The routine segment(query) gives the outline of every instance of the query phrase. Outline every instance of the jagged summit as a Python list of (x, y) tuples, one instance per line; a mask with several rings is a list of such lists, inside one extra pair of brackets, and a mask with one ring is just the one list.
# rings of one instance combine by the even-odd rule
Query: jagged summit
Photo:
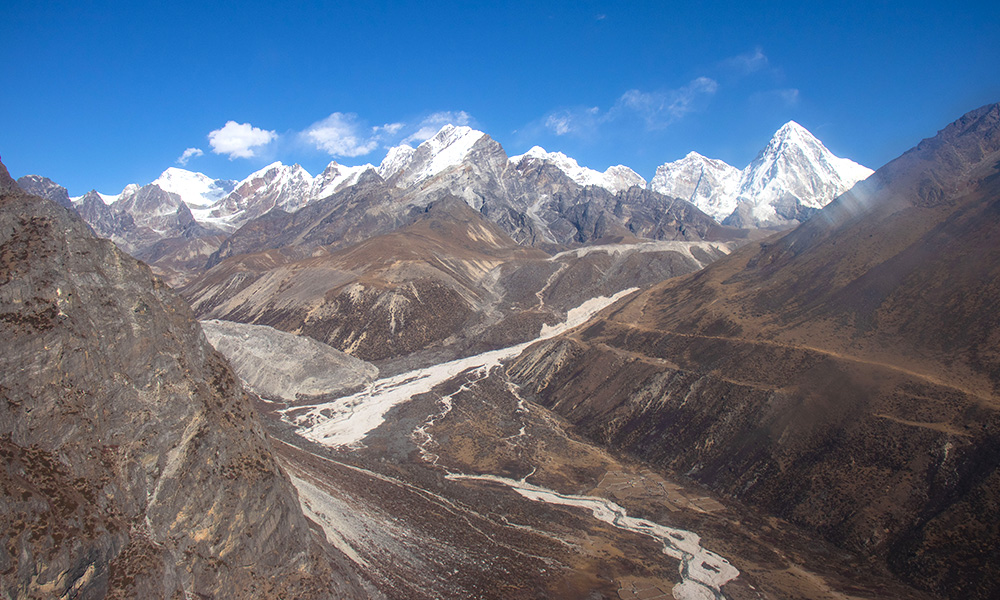
[(646, 187), (646, 181), (633, 170), (623, 165), (612, 166), (603, 172), (580, 166), (576, 160), (560, 152), (547, 152), (544, 148), (535, 145), (524, 154), (510, 157), (510, 164), (517, 166), (526, 161), (541, 161), (554, 165), (577, 183), (583, 186), (594, 185), (604, 188), (613, 193), (624, 191), (633, 186)]
[(29, 175), (18, 178), (17, 184), (21, 189), (30, 194), (50, 199), (67, 208), (72, 208), (72, 202), (65, 187), (58, 185), (49, 178), (36, 175)]
[(415, 149), (405, 144), (390, 149), (378, 170), (382, 177), (398, 187), (409, 187), (426, 180), (452, 167), (459, 165), (470, 153), (479, 141), (488, 137), (485, 133), (466, 126), (457, 126), (449, 124), (444, 126), (433, 136), (423, 142)]
[(835, 156), (806, 128), (794, 121), (789, 121), (776, 131), (766, 146), (748, 166), (741, 171), (720, 160), (710, 159), (691, 151), (683, 159), (661, 165), (649, 186), (653, 191), (689, 200), (719, 222), (739, 227), (789, 227), (803, 221), (859, 181), (868, 177), (873, 171), (848, 159)]
[(681, 198), (695, 204), (704, 212), (720, 222), (732, 213), (736, 206), (736, 193), (739, 188), (741, 171), (720, 160), (708, 158), (693, 151), (680, 160), (660, 165), (649, 185), (650, 189), (668, 196)]

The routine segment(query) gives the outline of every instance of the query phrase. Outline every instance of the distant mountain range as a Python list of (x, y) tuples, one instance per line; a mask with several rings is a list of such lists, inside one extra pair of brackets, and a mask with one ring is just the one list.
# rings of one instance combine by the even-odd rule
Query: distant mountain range
[(566, 155), (536, 147), (521, 155), (508, 157), (501, 146), (482, 131), (449, 125), (415, 148), (405, 145), (391, 148), (380, 165), (344, 166), (332, 161), (322, 173), (314, 177), (300, 166), (275, 162), (239, 181), (217, 180), (203, 174), (172, 167), (146, 186), (131, 184), (116, 196), (92, 192), (70, 199), (64, 188), (42, 176), (30, 175), (18, 180), (24, 189), (76, 208), (100, 236), (112, 239), (176, 284), (189, 280), (228, 235), (253, 220), (274, 211), (292, 213), (363, 182), (381, 181), (396, 199), (391, 207), (398, 225), (406, 211), (456, 194), (522, 244), (559, 246), (586, 243), (601, 237), (627, 234), (662, 239), (651, 219), (679, 209), (678, 200), (694, 205), (683, 210), (693, 218), (698, 209), (719, 223), (739, 228), (786, 228), (797, 224), (872, 172), (867, 168), (834, 156), (803, 127), (791, 122), (781, 128), (753, 162), (741, 171), (724, 163), (692, 153), (678, 161), (662, 165), (649, 183), (631, 169), (618, 164), (602, 172), (583, 167)]
[[(803, 126), (791, 121), (781, 127), (752, 163), (742, 170), (694, 152), (679, 160), (661, 165), (649, 183), (631, 168), (619, 164), (602, 172), (580, 166), (573, 158), (535, 146), (525, 154), (508, 157), (508, 165), (523, 170), (539, 162), (553, 166), (581, 186), (596, 186), (616, 194), (635, 186), (689, 201), (721, 223), (752, 227), (787, 227), (805, 218), (873, 171), (847, 159), (836, 157)], [(313, 177), (303, 167), (276, 162), (253, 173), (241, 181), (215, 180), (203, 174), (172, 167), (151, 183), (166, 192), (179, 195), (198, 222), (231, 231), (243, 223), (276, 207), (291, 212), (357, 183), (362, 174), (372, 170), (395, 187), (410, 188), (471, 160), (476, 144), (489, 136), (466, 126), (446, 125), (434, 136), (415, 148), (404, 144), (390, 149), (378, 168), (369, 164), (349, 168), (332, 161), (320, 175)], [(33, 174), (18, 181), (35, 193), (69, 197), (62, 188), (45, 178)], [(135, 193), (140, 187), (131, 185), (117, 195), (97, 194), (109, 205)], [(78, 204), (83, 196), (71, 199)]]

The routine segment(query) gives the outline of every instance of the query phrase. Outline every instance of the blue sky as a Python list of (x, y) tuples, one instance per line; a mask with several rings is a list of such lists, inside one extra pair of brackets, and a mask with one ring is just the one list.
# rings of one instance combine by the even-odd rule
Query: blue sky
[(325, 2), (159, 3), (6, 1), (0, 23), (0, 53), (5, 64), (0, 106), (0, 155), (14, 177), (31, 173), (49, 176), (77, 196), (92, 188), (115, 194), (130, 182), (149, 183), (189, 149), (185, 167), (219, 178), (240, 178), (274, 160), (299, 163), (315, 175), (331, 160), (350, 165), (381, 162), (386, 148), (408, 139), (414, 144), (446, 120), (472, 125), (496, 138), (511, 155), (537, 145), (575, 157), (583, 165), (602, 170), (612, 164), (627, 164), (649, 180), (658, 166), (693, 150), (743, 168), (783, 122), (796, 119), (836, 152), (875, 169), (971, 109), (1000, 99), (1000, 2), (684, 2)]

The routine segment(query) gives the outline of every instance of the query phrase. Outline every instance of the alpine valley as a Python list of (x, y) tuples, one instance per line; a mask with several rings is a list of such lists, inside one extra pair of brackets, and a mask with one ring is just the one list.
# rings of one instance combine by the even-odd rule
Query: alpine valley
[(484, 132), (449, 124), (418, 146), (393, 146), (379, 165), (330, 165), (315, 177), (298, 165), (272, 164), (236, 182), (172, 167), (151, 183), (77, 197), (40, 174), (13, 180), (0, 164), (0, 329), (7, 343), (0, 372), (0, 593), (6, 598), (246, 598), (883, 599), (984, 599), (1000, 597), (1000, 199), (1000, 103), (972, 111), (876, 171), (835, 155), (801, 125), (788, 121), (744, 169), (693, 153), (658, 167), (649, 182), (625, 165), (597, 171), (537, 146), (515, 157)]

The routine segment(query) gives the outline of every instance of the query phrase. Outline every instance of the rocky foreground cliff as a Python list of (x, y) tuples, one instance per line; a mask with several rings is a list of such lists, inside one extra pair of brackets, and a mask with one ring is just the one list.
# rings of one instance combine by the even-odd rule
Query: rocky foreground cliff
[(345, 561), (321, 541), (302, 514), (295, 491), (279, 465), (237, 379), (223, 358), (209, 346), (186, 304), (141, 263), (121, 253), (111, 242), (95, 239), (84, 222), (53, 202), (21, 193), (0, 164), (0, 334), (4, 343), (0, 366), (0, 594), (6, 598), (358, 598), (370, 595)]
[(997, 554), (1000, 518), (1000, 287), (1000, 104), (973, 111), (886, 166), (790, 234), (748, 246), (697, 273), (663, 283), (637, 295), (577, 332), (533, 347), (508, 369), (514, 379), (543, 404), (563, 414), (593, 439), (670, 470), (690, 476), (720, 492), (807, 527), (846, 548), (880, 559), (906, 580), (951, 598), (997, 598), (1000, 588)]

